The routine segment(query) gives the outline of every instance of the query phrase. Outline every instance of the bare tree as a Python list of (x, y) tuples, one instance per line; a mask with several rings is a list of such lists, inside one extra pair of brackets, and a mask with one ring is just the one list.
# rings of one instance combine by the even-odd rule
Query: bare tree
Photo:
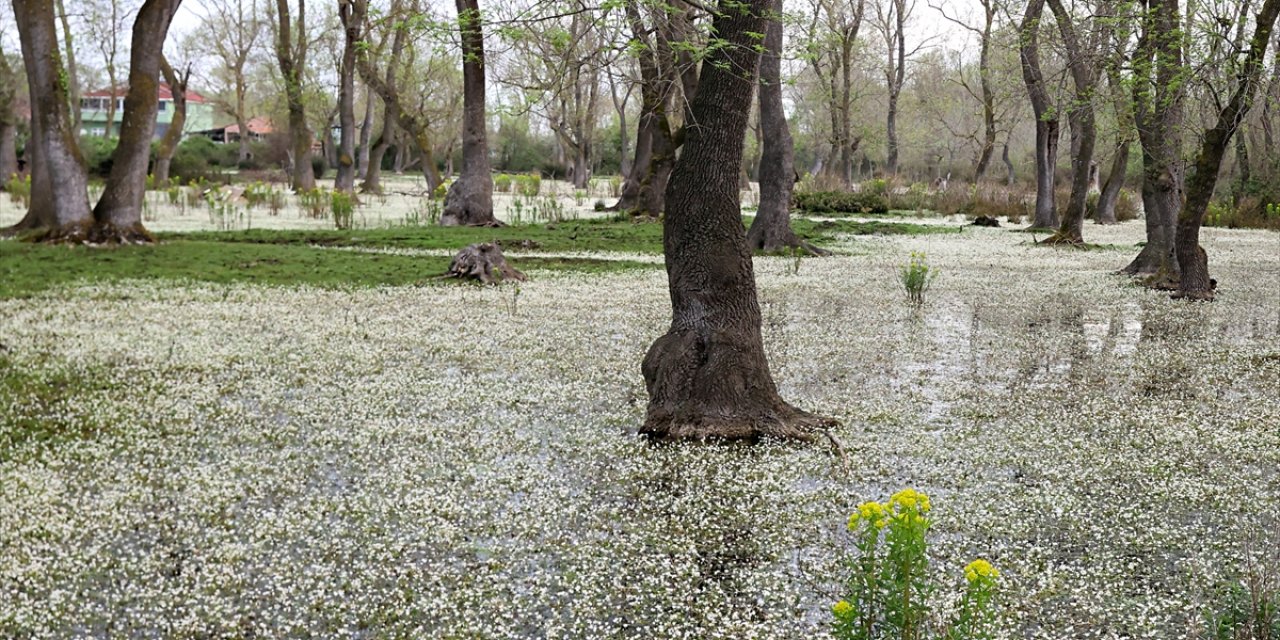
[(862, 138), (853, 135), (853, 119), (855, 48), (865, 13), (865, 0), (858, 0), (848, 3), (832, 0), (814, 0), (813, 16), (805, 46), (805, 55), (822, 88), (831, 121), (831, 159), (827, 165), (829, 173), (836, 173), (845, 187), (849, 187), (853, 182), (854, 159)]
[(477, 0), (456, 0), (463, 61), (464, 87), (463, 130), (463, 169), (459, 178), (449, 186), (441, 219), (442, 225), (478, 225), (493, 226), (499, 224), (493, 214), (492, 196), (493, 184), (488, 153), (485, 84), (485, 57), (483, 45), (483, 21)]
[(898, 131), (899, 98), (905, 84), (906, 76), (905, 68), (907, 60), (920, 50), (920, 45), (908, 53), (905, 40), (907, 23), (915, 7), (915, 0), (883, 0), (875, 4), (876, 14), (875, 24), (885, 43), (887, 54), (886, 62), (883, 68), (887, 97), (886, 132), (886, 157), (885, 172), (892, 175), (897, 174), (899, 166), (900, 145)]
[(288, 0), (276, 0), (277, 25), (276, 38), (276, 56), (285, 88), (288, 110), (290, 153), (292, 163), (291, 186), (296, 192), (315, 189), (315, 176), (311, 161), (313, 137), (306, 121), (306, 112), (303, 94), (303, 82), (308, 46), (306, 19), (306, 0), (297, 0), (296, 39), (293, 33), (294, 25)]
[(250, 156), (248, 128), (251, 115), (248, 110), (247, 97), (249, 86), (246, 73), (253, 53), (257, 50), (264, 24), (258, 13), (258, 8), (254, 0), (203, 0), (202, 5), (207, 12), (202, 21), (201, 32), (205, 36), (200, 39), (213, 51), (215, 58), (215, 76), (230, 95), (221, 97), (216, 100), (219, 107), (234, 118), (239, 131), (238, 156), (242, 162)]
[(118, 98), (119, 84), (117, 59), (120, 53), (119, 35), (123, 30), (124, 19), (119, 0), (101, 0), (105, 4), (95, 5), (89, 19), (94, 23), (98, 49), (104, 63), (108, 81), (108, 90), (109, 97), (106, 107), (106, 126), (103, 133), (104, 137), (111, 138), (116, 136), (115, 126)]
[(762, 135), (762, 147), (759, 173), (760, 199), (758, 209), (747, 234), (747, 244), (751, 249), (769, 251), (800, 247), (815, 253), (827, 253), (800, 240), (791, 229), (790, 210), (796, 177), (793, 144), (783, 104), (781, 73), (783, 26), (781, 19), (783, 4), (782, 0), (773, 0), (774, 8), (767, 22), (760, 65), (758, 96), (760, 128)]
[(1067, 57), (1067, 65), (1075, 90), (1075, 97), (1068, 111), (1071, 136), (1072, 186), (1066, 211), (1056, 232), (1043, 242), (1049, 244), (1083, 244), (1083, 222), (1086, 212), (1096, 138), (1096, 125), (1093, 100), (1096, 82), (1092, 49), (1081, 40), (1074, 25), (1075, 20), (1060, 0), (1047, 0), (1054, 15)]
[(1029, 0), (1019, 29), (1021, 38), (1020, 55), (1023, 76), (1036, 118), (1035, 166), (1037, 191), (1033, 226), (1039, 228), (1058, 228), (1059, 220), (1054, 201), (1055, 177), (1060, 133), (1058, 115), (1048, 92), (1040, 62), (1039, 35), (1045, 0)]
[(998, 10), (995, 0), (978, 0), (982, 10), (982, 20), (980, 26), (975, 27), (956, 17), (947, 14), (942, 6), (934, 6), (945, 19), (967, 30), (976, 36), (979, 42), (978, 77), (978, 87), (976, 91), (965, 78), (964, 73), (960, 74), (960, 83), (967, 93), (980, 103), (982, 110), (982, 136), (974, 162), (974, 182), (980, 182), (987, 172), (994, 154), (998, 135), (996, 100), (993, 78), (992, 61), (993, 31)]
[(79, 135), (82, 121), (81, 102), (81, 85), (72, 30), (69, 16), (65, 8), (64, 0), (56, 0), (56, 8), (60, 21), (65, 52), (65, 61), (70, 101), (72, 106), (73, 125), (72, 129), (75, 134)]
[(157, 147), (154, 167), (152, 173), (155, 183), (163, 185), (169, 182), (171, 161), (183, 136), (187, 114), (187, 102), (186, 98), (191, 72), (190, 65), (180, 74), (175, 71), (167, 60), (162, 55), (160, 63), (163, 76), (170, 89), (173, 100), (173, 116)]
[(355, 184), (355, 84), (357, 48), (362, 40), (368, 0), (339, 0), (338, 16), (343, 28), (344, 42), (339, 77), (339, 86), (338, 116), (341, 129), (341, 136), (337, 162), (337, 174), (335, 180), (335, 190), (353, 193)]

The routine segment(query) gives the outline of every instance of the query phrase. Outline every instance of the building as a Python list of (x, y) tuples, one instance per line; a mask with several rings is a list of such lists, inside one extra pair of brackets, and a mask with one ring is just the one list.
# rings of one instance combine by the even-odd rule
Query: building
[[(113, 99), (116, 103), (112, 121), (109, 125), (113, 137), (119, 135), (123, 116), (123, 107), (127, 88), (119, 88), (115, 90), (106, 89), (84, 94), (81, 99), (81, 135), (104, 136), (108, 129), (108, 111)], [(184, 128), (185, 132), (194, 132), (210, 128), (213, 124), (214, 110), (213, 104), (206, 98), (197, 92), (189, 90), (186, 92), (187, 114)], [(159, 100), (154, 137), (158, 139), (163, 136), (168, 129), (174, 113), (173, 96), (168, 83), (160, 83), (159, 88)]]
[[(205, 136), (218, 143), (238, 143), (241, 137), (240, 127), (234, 123), (225, 126), (199, 130), (193, 130), (188, 126), (188, 132)], [(253, 117), (246, 122), (247, 138), (254, 142), (260, 141), (274, 132), (273, 125), (269, 119), (262, 117)]]

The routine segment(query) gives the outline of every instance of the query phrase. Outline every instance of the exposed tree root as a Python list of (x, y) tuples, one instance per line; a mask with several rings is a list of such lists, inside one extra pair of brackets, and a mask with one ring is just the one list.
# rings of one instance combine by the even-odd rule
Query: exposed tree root
[(791, 440), (809, 443), (839, 424), (834, 419), (813, 414), (793, 407), (776, 397), (769, 407), (761, 407), (750, 413), (725, 414), (715, 410), (701, 410), (697, 406), (671, 413), (656, 412), (652, 410), (640, 432), (656, 440), (740, 441), (756, 442), (765, 439)]
[(128, 245), (151, 244), (155, 242), (154, 237), (140, 224), (135, 224), (122, 227), (108, 222), (95, 223), (89, 230), (88, 242), (92, 244), (115, 245)]
[(463, 248), (453, 259), (447, 271), (441, 278), (454, 278), (477, 281), (486, 284), (493, 284), (508, 280), (524, 281), (528, 278), (521, 272), (510, 266), (506, 261), (501, 248), (493, 243), (479, 243)]
[(1039, 241), (1038, 244), (1050, 246), (1060, 246), (1085, 247), (1084, 239), (1074, 234), (1065, 234), (1060, 231), (1054, 233), (1046, 239)]

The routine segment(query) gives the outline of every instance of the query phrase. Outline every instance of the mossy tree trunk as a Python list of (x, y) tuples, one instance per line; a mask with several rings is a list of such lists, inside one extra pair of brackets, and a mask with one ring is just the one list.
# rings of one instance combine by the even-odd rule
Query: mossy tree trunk
[[(306, 0), (297, 0), (297, 38), (293, 37), (293, 23), (288, 0), (276, 0), (277, 24), (276, 57), (285, 87), (292, 168), (291, 175), (291, 188), (297, 192), (313, 190), (316, 184), (311, 160), (313, 137), (307, 125), (302, 83), (305, 72), (308, 47), (308, 37), (306, 25)], [(248, 132), (241, 130), (241, 137), (246, 136)]]
[(1143, 173), (1142, 194), (1146, 231), (1146, 244), (1132, 262), (1123, 269), (1124, 273), (1142, 278), (1149, 287), (1164, 289), (1176, 288), (1180, 271), (1173, 244), (1176, 216), (1183, 202), (1184, 176), (1181, 163), (1184, 89), (1180, 20), (1177, 0), (1146, 0), (1137, 47), (1131, 65), (1133, 69), (1133, 105), (1134, 119), (1143, 153)]
[(21, 45), (32, 110), (30, 133), (25, 154), (30, 168), (32, 183), (30, 206), (25, 216), (19, 223), (0, 232), (6, 236), (29, 231), (34, 233), (34, 240), (82, 242), (87, 240), (93, 223), (87, 192), (87, 172), (77, 141), (71, 118), (68, 83), (63, 69), (56, 28), (53, 0), (13, 0), (13, 9)]
[(1188, 182), (1186, 202), (1178, 216), (1174, 243), (1176, 253), (1181, 270), (1177, 297), (1188, 299), (1211, 300), (1214, 296), (1214, 283), (1209, 274), (1206, 253), (1199, 243), (1200, 227), (1217, 182), (1223, 159), (1235, 134), (1247, 115), (1261, 82), (1265, 54), (1277, 16), (1280, 12), (1280, 0), (1265, 0), (1258, 15), (1255, 30), (1243, 62), (1239, 65), (1235, 83), (1229, 100), (1223, 105), (1213, 126), (1205, 132)]
[(16, 149), (16, 137), (18, 120), (15, 105), (16, 92), (19, 79), (8, 62), (8, 57), (0, 54), (0, 190), (4, 189), (4, 183), (18, 172)]
[(829, 425), (831, 421), (799, 410), (782, 400), (771, 377), (761, 337), (761, 315), (756, 293), (751, 254), (741, 222), (738, 177), (743, 155), (744, 137), (759, 58), (753, 34), (761, 34), (770, 0), (721, 0), (715, 10), (711, 32), (726, 45), (710, 49), (691, 108), (694, 126), (687, 129), (684, 146), (667, 188), (664, 247), (673, 314), (670, 330), (652, 344), (641, 367), (650, 397), (643, 433), (659, 439), (757, 439), (763, 437), (810, 439), (814, 429)]

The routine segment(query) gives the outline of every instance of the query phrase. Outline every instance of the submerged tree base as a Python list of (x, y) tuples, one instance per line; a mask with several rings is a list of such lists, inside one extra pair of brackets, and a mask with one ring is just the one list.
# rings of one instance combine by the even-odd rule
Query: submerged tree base
[(493, 284), (508, 280), (524, 281), (528, 278), (521, 272), (510, 266), (507, 262), (501, 248), (497, 244), (485, 242), (471, 245), (459, 251), (451, 263), (446, 273), (443, 277), (477, 281), (484, 284)]
[(657, 440), (713, 440), (756, 441), (769, 438), (810, 442), (825, 430), (839, 425), (836, 420), (803, 411), (784, 401), (777, 393), (760, 351), (740, 345), (737, 332), (687, 329), (670, 331), (651, 346), (642, 367), (650, 398), (646, 420), (640, 432)]

